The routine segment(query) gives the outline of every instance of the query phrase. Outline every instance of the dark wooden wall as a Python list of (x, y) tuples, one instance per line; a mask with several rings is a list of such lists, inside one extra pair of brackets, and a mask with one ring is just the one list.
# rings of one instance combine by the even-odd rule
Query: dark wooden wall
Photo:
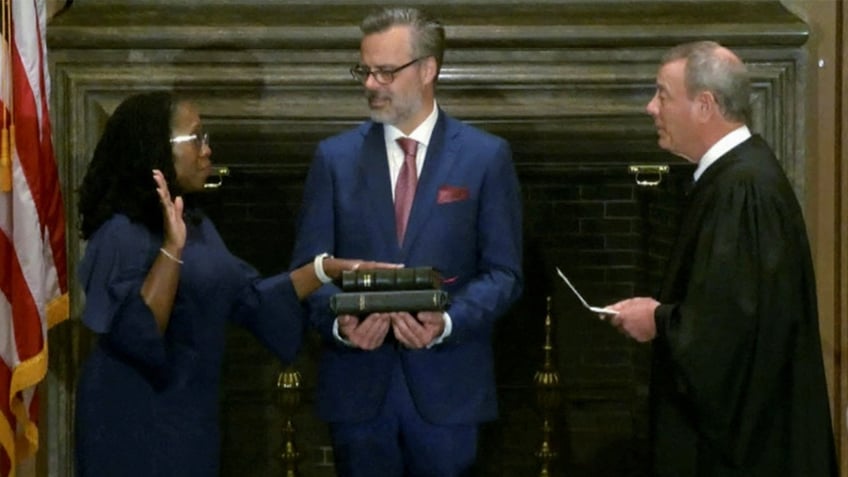
[[(546, 296), (551, 296), (556, 366), (562, 377), (562, 401), (554, 416), (558, 476), (645, 475), (647, 364), (650, 349), (627, 341), (584, 311), (555, 275), (554, 266), (561, 266), (591, 301), (602, 304), (636, 293), (652, 293), (673, 236), (680, 195), (692, 168), (658, 149), (653, 125), (643, 108), (653, 93), (654, 74), (662, 51), (679, 42), (711, 38), (735, 49), (751, 65), (755, 78), (754, 128), (774, 146), (800, 196), (804, 190), (803, 58), (808, 29), (776, 0), (710, 1), (443, 1), (397, 2), (424, 5), (447, 23), (448, 47), (438, 91), (439, 104), (450, 113), (508, 139), (513, 147), (524, 196), (526, 293), (514, 310), (499, 323), (496, 343), (501, 419), (483, 427), (480, 473), (489, 477), (538, 474), (537, 452), (542, 439), (540, 411), (531, 379), (541, 366)], [(355, 125), (368, 115), (365, 101), (346, 69), (358, 59), (359, 21), (373, 5), (363, 1), (222, 1), (90, 0), (76, 4), (53, 20), (48, 29), (53, 93), (54, 142), (63, 177), (70, 227), (75, 228), (74, 193), (106, 118), (126, 94), (154, 89), (177, 89), (197, 101), (212, 138), (213, 160), (232, 169), (222, 188), (207, 197), (207, 208), (233, 251), (269, 274), (285, 268), (293, 241), (293, 224), (312, 151), (319, 139)], [(247, 334), (234, 328), (229, 336), (223, 386), (224, 475), (282, 475), (283, 418), (274, 385), (281, 366)], [(54, 330), (48, 413), (55, 475), (70, 475), (70, 431), (75, 373), (91, 341), (76, 321)], [(304, 377), (304, 394), (294, 420), (303, 476), (333, 476), (326, 430), (310, 410), (317, 349), (312, 336), (296, 365)], [(671, 165), (660, 187), (638, 187), (627, 167), (634, 164)], [(84, 247), (71, 232), (70, 251), (72, 273)], [(83, 302), (74, 283), (75, 316)]]

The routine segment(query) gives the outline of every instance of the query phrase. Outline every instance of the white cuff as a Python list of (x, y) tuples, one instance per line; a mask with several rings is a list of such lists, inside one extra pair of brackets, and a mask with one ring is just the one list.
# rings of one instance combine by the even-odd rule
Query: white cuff
[(339, 330), (338, 317), (333, 321), (332, 332), (334, 337), (339, 341), (345, 345), (349, 347), (356, 347), (352, 342), (346, 339), (341, 336)]
[(426, 347), (428, 349), (436, 345), (440, 344), (448, 337), (449, 337), (452, 331), (452, 320), (447, 312), (443, 312), (443, 316), (445, 323), (445, 327), (442, 334)]
[(316, 255), (313, 262), (314, 271), (317, 277), (321, 283), (326, 284), (332, 282), (332, 278), (326, 275), (324, 270), (323, 263), (324, 258), (333, 258), (327, 252)]

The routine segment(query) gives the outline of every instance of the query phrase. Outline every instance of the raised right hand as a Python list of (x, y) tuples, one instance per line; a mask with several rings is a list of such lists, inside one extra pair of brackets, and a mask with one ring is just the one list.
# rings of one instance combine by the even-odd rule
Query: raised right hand
[(153, 169), (153, 178), (157, 185), (156, 190), (159, 197), (162, 208), (163, 220), (163, 247), (173, 253), (181, 252), (185, 244), (186, 238), (186, 226), (183, 217), (183, 201), (182, 197), (178, 196), (172, 199), (167, 183), (161, 171), (157, 169)]

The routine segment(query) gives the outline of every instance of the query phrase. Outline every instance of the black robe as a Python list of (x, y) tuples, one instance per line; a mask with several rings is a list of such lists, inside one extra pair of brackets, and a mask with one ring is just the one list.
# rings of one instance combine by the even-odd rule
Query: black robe
[(826, 477), (838, 475), (818, 324), (814, 273), (802, 212), (789, 182), (765, 140), (755, 135), (721, 157), (706, 170), (691, 191), (677, 243), (672, 253), (655, 316), (657, 326), (651, 381), (651, 419), (654, 468), (657, 477), (763, 476)]

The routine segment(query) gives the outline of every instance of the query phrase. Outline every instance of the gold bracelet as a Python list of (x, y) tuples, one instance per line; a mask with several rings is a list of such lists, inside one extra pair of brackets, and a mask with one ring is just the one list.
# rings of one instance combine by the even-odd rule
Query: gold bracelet
[(175, 262), (181, 265), (184, 263), (182, 260), (176, 257), (170, 253), (162, 247), (160, 247), (160, 252), (166, 256), (166, 257)]

